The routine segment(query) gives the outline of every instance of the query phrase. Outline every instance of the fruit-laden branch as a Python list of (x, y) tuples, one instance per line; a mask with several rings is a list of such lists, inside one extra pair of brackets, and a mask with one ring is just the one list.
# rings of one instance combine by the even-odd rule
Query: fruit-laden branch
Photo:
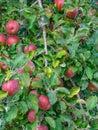
[[(73, 87), (77, 87), (76, 86), (72, 79), (70, 79), (70, 81), (73, 86)], [(83, 110), (83, 107), (81, 103), (79, 103), (81, 110)], [(77, 96), (78, 99), (81, 99), (79, 93)], [(83, 120), (86, 121), (85, 115), (84, 117), (83, 115)]]
[[(47, 44), (46, 33), (46, 29), (45, 24), (42, 28), (43, 32), (44, 45), (45, 51), (46, 56), (48, 53)], [(42, 1), (41, 0), (37, 0), (38, 2), (39, 7), (42, 8), (43, 8), (42, 3)], [(46, 58), (45, 60), (45, 66), (49, 65), (48, 64), (48, 62)], [(41, 20), (44, 21), (44, 18), (42, 16)]]

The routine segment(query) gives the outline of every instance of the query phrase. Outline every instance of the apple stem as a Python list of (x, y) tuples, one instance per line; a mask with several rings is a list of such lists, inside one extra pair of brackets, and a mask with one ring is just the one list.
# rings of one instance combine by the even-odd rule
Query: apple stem
[[(75, 86), (76, 88), (76, 85), (71, 78), (70, 81), (74, 88)], [(84, 110), (82, 104), (80, 102), (79, 104), (82, 111)], [(81, 98), (79, 94), (77, 94), (77, 97), (80, 101)], [(86, 119), (84, 115), (83, 117), (83, 121), (86, 121)]]
[[(46, 34), (46, 29), (45, 24), (42, 28), (43, 32), (44, 45), (44, 47), (46, 56), (48, 53), (47, 43)], [(38, 2), (39, 7), (42, 8), (43, 8), (42, 3), (42, 1), (41, 0), (37, 0)], [(46, 58), (45, 59), (45, 66), (48, 66), (48, 62)], [(41, 20), (44, 21), (44, 19), (45, 18), (41, 17)]]

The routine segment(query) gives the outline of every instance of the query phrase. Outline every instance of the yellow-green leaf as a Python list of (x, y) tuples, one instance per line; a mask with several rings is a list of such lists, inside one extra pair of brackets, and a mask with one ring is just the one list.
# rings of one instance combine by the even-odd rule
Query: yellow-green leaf
[(48, 78), (50, 78), (52, 74), (52, 69), (50, 67), (46, 67), (45, 66), (44, 71)]
[(56, 56), (56, 58), (61, 58), (68, 53), (67, 52), (66, 50), (62, 50), (58, 52)]
[(0, 100), (1, 100), (6, 97), (7, 97), (8, 93), (4, 91), (0, 91)]
[(80, 88), (78, 87), (73, 87), (70, 91), (70, 96), (68, 97), (72, 97), (71, 98), (76, 95), (80, 92)]
[(57, 60), (53, 62), (53, 67), (55, 68), (61, 63), (59, 62), (61, 61)]

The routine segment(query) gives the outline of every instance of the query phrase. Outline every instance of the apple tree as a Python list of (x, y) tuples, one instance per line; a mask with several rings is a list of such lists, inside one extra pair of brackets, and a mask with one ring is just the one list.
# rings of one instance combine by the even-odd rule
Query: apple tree
[(5, 0), (1, 0), (0, 3), (0, 69), (0, 130), (68, 130), (98, 130), (98, 59), (97, 61), (98, 55), (98, 4), (97, 0), (38, 0), (11, 0), (9, 1)]

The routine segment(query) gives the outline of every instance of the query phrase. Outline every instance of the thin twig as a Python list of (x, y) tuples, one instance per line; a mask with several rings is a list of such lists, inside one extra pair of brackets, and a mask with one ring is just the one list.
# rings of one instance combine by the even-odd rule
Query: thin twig
[[(43, 32), (44, 45), (44, 47), (46, 56), (48, 53), (47, 44), (46, 33), (46, 29), (45, 24), (42, 28)], [(41, 0), (37, 0), (38, 2), (39, 7), (42, 8), (43, 8), (42, 3), (42, 1)], [(45, 59), (45, 66), (48, 66), (48, 62), (46, 58)], [(41, 20), (44, 21), (44, 19), (45, 18), (41, 17)]]
[[(73, 86), (73, 87), (77, 87), (76, 86), (72, 79), (70, 79), (70, 81)], [(83, 110), (83, 107), (81, 103), (79, 103), (81, 110)], [(77, 94), (77, 97), (80, 101), (81, 98), (79, 94)], [(86, 121), (85, 115), (84, 117), (83, 115), (83, 120)]]
[(36, 1), (29, 7), (32, 7), (38, 3), (38, 1)]

